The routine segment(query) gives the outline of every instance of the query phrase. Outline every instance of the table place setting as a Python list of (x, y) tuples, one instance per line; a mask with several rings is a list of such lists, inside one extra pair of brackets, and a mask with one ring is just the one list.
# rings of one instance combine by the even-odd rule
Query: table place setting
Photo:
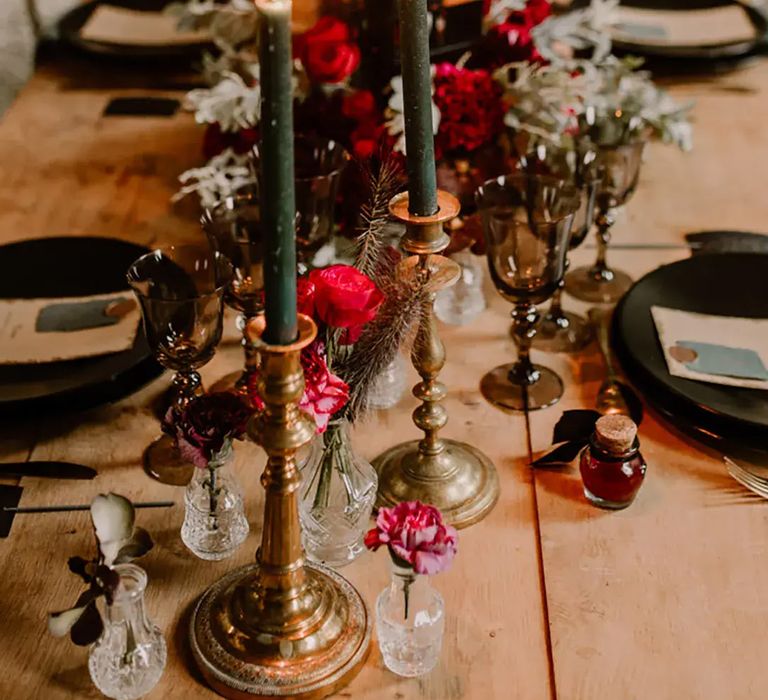
[[(742, 161), (758, 149), (737, 136), (749, 126), (746, 106), (737, 132), (717, 134), (719, 99), (738, 110), (744, 95), (705, 96), (694, 105), (626, 48), (699, 47), (742, 43), (756, 25), (735, 6), (695, 7), (696, 27), (683, 37), (682, 9), (657, 11), (601, 0), (566, 10), (543, 0), (435, 3), (424, 0), (331, 3), (310, 11), (289, 0), (190, 1), (167, 8), (150, 30), (144, 6), (91, 3), (77, 28), (82, 42), (170, 49), (206, 43), (198, 86), (162, 121), (128, 110), (90, 130), (89, 148), (62, 176), (73, 203), (113, 173), (85, 173), (110, 161), (121, 132), (162, 160), (162, 175), (119, 172), (98, 201), (121, 216), (56, 216), (58, 231), (0, 245), (0, 562), (10, 635), (0, 635), (0, 653), (12, 659), (0, 696), (22, 698), (107, 697), (360, 698), (644, 697), (759, 698), (768, 686), (736, 661), (760, 665), (762, 598), (768, 575), (759, 558), (768, 492), (768, 235), (758, 232), (763, 200), (723, 207), (719, 189), (753, 180)], [(45, 99), (95, 101), (104, 106), (104, 90), (67, 87)], [(58, 80), (64, 68), (45, 64), (33, 81)], [(168, 201), (146, 215), (145, 202), (159, 193)], [(18, 133), (23, 101), (8, 116)], [(131, 97), (111, 89), (111, 104)]]

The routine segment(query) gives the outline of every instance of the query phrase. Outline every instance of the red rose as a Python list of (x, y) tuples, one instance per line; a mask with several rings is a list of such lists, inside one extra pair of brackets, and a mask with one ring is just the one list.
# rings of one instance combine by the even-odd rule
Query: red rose
[(297, 309), (298, 313), (313, 317), (315, 309), (314, 304), (315, 286), (307, 277), (302, 277), (297, 280)]
[(368, 90), (357, 90), (344, 94), (342, 101), (342, 114), (347, 117), (357, 122), (361, 122), (376, 117), (376, 104), (374, 96), (372, 92)]
[(357, 68), (360, 62), (360, 52), (358, 47), (350, 41), (349, 27), (336, 17), (324, 16), (311, 29), (296, 38), (294, 52), (301, 61), (309, 77), (313, 82), (326, 83), (339, 83), (349, 77)]
[(385, 297), (372, 280), (352, 266), (339, 264), (311, 271), (308, 280), (315, 285), (314, 303), (317, 317), (330, 328), (342, 328), (348, 331), (346, 342), (354, 342), (361, 332), (364, 325), (374, 318)]
[(440, 511), (434, 507), (415, 501), (400, 503), (392, 508), (379, 508), (376, 520), (376, 526), (367, 533), (364, 539), (366, 547), (375, 551), (380, 545), (387, 545), (393, 558), (400, 563), (411, 566), (416, 573), (431, 575), (446, 570), (450, 565), (457, 551), (457, 532), (452, 526), (444, 524)]

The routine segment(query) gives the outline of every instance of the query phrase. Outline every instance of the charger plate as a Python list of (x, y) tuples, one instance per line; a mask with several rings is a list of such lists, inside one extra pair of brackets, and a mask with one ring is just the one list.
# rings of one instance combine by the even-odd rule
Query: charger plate
[[(126, 291), (131, 296), (126, 280), (126, 270), (133, 261), (149, 250), (144, 247), (118, 239), (86, 237), (59, 237), (27, 240), (0, 246), (0, 299), (77, 297)], [(134, 392), (161, 374), (163, 370), (150, 354), (143, 333), (140, 329), (132, 349), (123, 352), (71, 361), (37, 364), (0, 366), (0, 415), (5, 416), (63, 410), (78, 410), (118, 400)]]
[(638, 281), (617, 306), (613, 319), (612, 344), (627, 376), (653, 408), (678, 428), (698, 439), (723, 449), (728, 446), (747, 450), (768, 451), (768, 391), (724, 386), (674, 377), (669, 373), (651, 314), (651, 306), (658, 305), (705, 314), (768, 319), (768, 254), (723, 253), (697, 256), (658, 268)]

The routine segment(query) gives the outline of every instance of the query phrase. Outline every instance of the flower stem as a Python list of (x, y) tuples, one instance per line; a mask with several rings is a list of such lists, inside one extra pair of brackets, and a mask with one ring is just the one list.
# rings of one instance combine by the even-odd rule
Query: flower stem
[(209, 463), (208, 468), (209, 475), (206, 483), (209, 495), (209, 514), (211, 518), (212, 530), (218, 530), (217, 510), (217, 483), (216, 470), (217, 468)]

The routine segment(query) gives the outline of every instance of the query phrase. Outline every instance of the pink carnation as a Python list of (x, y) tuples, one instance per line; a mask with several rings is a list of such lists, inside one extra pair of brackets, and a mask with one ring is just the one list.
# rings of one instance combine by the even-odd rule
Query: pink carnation
[(393, 558), (411, 566), (416, 573), (431, 575), (445, 571), (450, 565), (457, 551), (457, 534), (455, 528), (444, 523), (440, 511), (432, 506), (413, 501), (401, 503), (392, 508), (380, 508), (376, 520), (376, 527), (370, 530), (365, 537), (365, 546), (375, 551), (380, 545), (387, 545)]
[(317, 341), (302, 351), (301, 361), (304, 372), (305, 384), (305, 390), (298, 407), (315, 419), (318, 434), (325, 432), (331, 417), (338, 411), (345, 406), (349, 398), (349, 387), (342, 379), (330, 372), (325, 360), (325, 352), (323, 343)]

